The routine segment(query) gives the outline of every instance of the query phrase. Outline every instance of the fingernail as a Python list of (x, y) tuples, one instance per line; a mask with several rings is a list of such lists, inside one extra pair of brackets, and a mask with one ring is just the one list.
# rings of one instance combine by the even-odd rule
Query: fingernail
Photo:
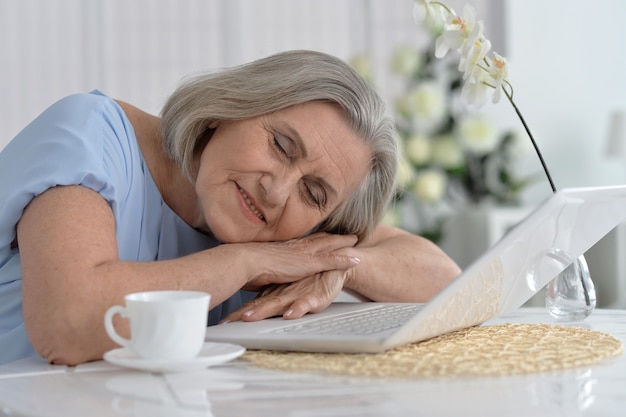
[(253, 315), (254, 314), (254, 310), (249, 310), (247, 311), (243, 313), (242, 312), (242, 316), (249, 317)]
[(293, 314), (293, 310), (291, 309), (287, 310), (283, 315), (284, 317), (288, 317), (292, 315)]
[(350, 257), (351, 261), (355, 264), (360, 264), (361, 260), (359, 258), (355, 257)]
[(221, 321), (217, 324), (225, 324), (230, 323), (230, 320), (225, 319)]

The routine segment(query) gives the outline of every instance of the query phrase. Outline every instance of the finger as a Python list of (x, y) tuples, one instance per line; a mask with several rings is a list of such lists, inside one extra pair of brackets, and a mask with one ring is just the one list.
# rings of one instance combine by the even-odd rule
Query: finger
[(240, 320), (245, 321), (256, 321), (268, 318), (282, 315), (289, 308), (293, 301), (292, 297), (288, 296), (279, 296), (273, 295), (270, 296), (259, 298), (257, 303), (252, 307), (242, 312)]
[(310, 312), (318, 312), (324, 309), (334, 300), (341, 290), (345, 281), (346, 274), (341, 271), (329, 271), (322, 274), (308, 277), (299, 281), (288, 284), (266, 286), (256, 299), (248, 303), (243, 307), (229, 315), (224, 321), (233, 321), (237, 320), (248, 321), (256, 321), (282, 314), (285, 319), (299, 318)]
[(243, 306), (236, 310), (230, 313), (218, 323), (222, 324), (230, 322), (241, 321), (241, 316), (244, 312), (254, 308), (255, 302), (255, 300), (254, 300), (244, 304)]
[[(278, 295), (283, 291), (276, 286), (268, 286), (257, 298), (247, 303), (242, 307), (231, 313), (220, 322), (221, 324), (236, 321), (258, 321), (269, 317), (280, 316), (286, 310), (288, 306), (293, 300), (294, 296), (282, 295)], [(277, 294), (272, 293), (277, 291)]]
[(323, 310), (331, 304), (338, 294), (341, 289), (340, 287), (337, 291), (330, 289), (316, 295), (310, 294), (297, 298), (285, 311), (283, 314), (283, 318), (288, 319), (296, 319), (310, 313), (317, 313)]
[(257, 321), (272, 317), (281, 316), (286, 319), (293, 319), (300, 318), (309, 313), (316, 313), (321, 311), (331, 303), (333, 299), (321, 299), (310, 296), (307, 296), (293, 300), (289, 297), (277, 297), (276, 296), (266, 298), (260, 303), (242, 313), (241, 318), (242, 321)]
[(311, 303), (312, 300), (308, 299), (299, 299), (293, 302), (289, 307), (283, 314), (283, 318), (288, 320), (300, 318), (309, 313), (314, 313), (323, 310), (323, 308), (313, 308), (313, 305)]

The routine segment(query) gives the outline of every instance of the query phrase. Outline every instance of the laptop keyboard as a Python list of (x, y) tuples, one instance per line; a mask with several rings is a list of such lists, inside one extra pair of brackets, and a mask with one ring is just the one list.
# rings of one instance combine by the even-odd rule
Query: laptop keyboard
[(334, 316), (326, 317), (304, 323), (284, 327), (270, 332), (276, 334), (294, 333), (301, 334), (340, 335), (357, 335), (362, 336), (369, 335), (391, 330), (399, 327), (406, 323), (406, 321), (417, 313), (424, 306), (420, 304), (384, 304), (370, 309)]

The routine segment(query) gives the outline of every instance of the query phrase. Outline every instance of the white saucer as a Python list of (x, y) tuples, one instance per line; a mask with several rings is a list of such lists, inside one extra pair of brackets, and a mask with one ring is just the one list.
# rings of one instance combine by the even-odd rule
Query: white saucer
[(206, 342), (198, 356), (190, 360), (177, 362), (145, 359), (140, 357), (127, 348), (122, 348), (114, 349), (105, 353), (103, 359), (111, 363), (119, 366), (153, 372), (168, 373), (192, 371), (227, 362), (240, 356), (247, 350), (243, 347), (235, 344)]

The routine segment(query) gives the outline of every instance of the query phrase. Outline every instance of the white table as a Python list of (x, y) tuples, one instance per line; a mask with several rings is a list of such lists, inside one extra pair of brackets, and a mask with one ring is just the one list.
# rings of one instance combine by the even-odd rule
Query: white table
[[(162, 375), (122, 369), (104, 362), (95, 362), (75, 367), (51, 366), (38, 359), (21, 360), (0, 367), (0, 415), (84, 417), (111, 416), (213, 416), (217, 417), (230, 416), (342, 416), (523, 416), (626, 416), (626, 354), (597, 365), (561, 372), (509, 377), (489, 377), (454, 379), (366, 379), (314, 374), (271, 371), (255, 368), (240, 360), (194, 373)], [(596, 310), (589, 318), (576, 324), (612, 334), (626, 344), (626, 310)], [(555, 323), (543, 308), (523, 308), (512, 314), (487, 323)]]

